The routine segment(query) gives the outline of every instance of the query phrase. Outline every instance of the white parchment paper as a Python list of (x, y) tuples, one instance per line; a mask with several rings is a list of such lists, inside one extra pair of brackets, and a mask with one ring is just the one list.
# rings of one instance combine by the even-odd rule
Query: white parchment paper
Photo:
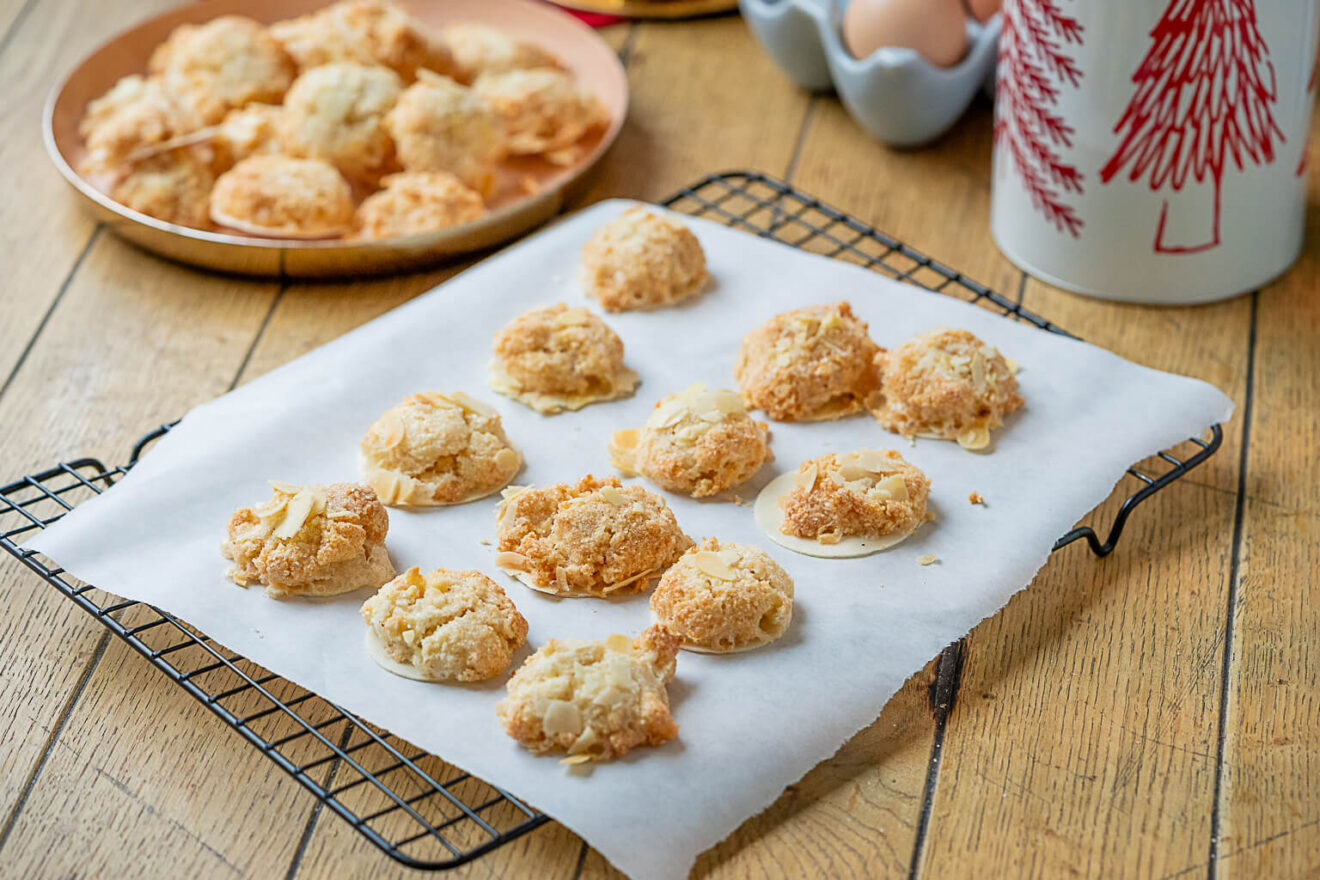
[[(579, 249), (591, 232), (629, 204), (604, 202), (484, 262), (393, 312), (189, 414), (111, 491), (82, 505), (29, 543), (87, 582), (178, 614), (233, 650), (535, 805), (578, 833), (630, 876), (652, 880), (686, 876), (696, 855), (719, 841), (874, 718), (903, 681), (1030, 581), (1057, 538), (1107, 495), (1128, 465), (1231, 416), (1229, 398), (1203, 382), (1142, 368), (1097, 348), (1004, 319), (983, 309), (893, 283), (871, 272), (698, 220), (689, 221), (706, 250), (715, 284), (695, 303), (657, 312), (608, 316), (643, 382), (634, 398), (547, 418), (489, 391), (484, 382), (492, 334), (521, 310), (558, 301), (584, 302), (574, 280)], [(973, 455), (946, 441), (903, 442), (865, 416), (824, 424), (772, 424), (775, 461), (739, 493), (750, 500), (764, 483), (810, 456), (864, 446), (897, 448), (930, 476), (936, 521), (893, 550), (862, 559), (819, 560), (785, 551), (757, 532), (750, 507), (666, 495), (687, 533), (763, 545), (797, 582), (794, 618), (788, 634), (768, 649), (723, 658), (683, 652), (670, 694), (681, 735), (663, 748), (640, 749), (583, 777), (523, 751), (501, 732), (493, 710), (506, 678), (467, 688), (421, 683), (392, 676), (372, 664), (362, 648), (361, 593), (328, 602), (274, 601), (228, 582), (218, 548), (231, 511), (269, 497), (268, 478), (298, 483), (355, 480), (357, 441), (379, 413), (414, 391), (464, 390), (494, 404), (527, 463), (516, 483), (540, 484), (611, 472), (605, 445), (611, 430), (641, 425), (656, 399), (700, 379), (713, 387), (733, 387), (732, 366), (741, 335), (779, 311), (847, 298), (883, 347), (936, 325), (967, 328), (1019, 361), (1025, 408), (999, 433), (993, 455)], [(602, 637), (612, 632), (635, 633), (649, 624), (646, 596), (624, 601), (559, 600), (528, 590), (494, 568), (494, 499), (422, 513), (392, 511), (388, 543), (397, 567), (480, 568), (501, 582), (530, 623), (530, 647), (553, 637)], [(973, 489), (986, 497), (985, 507), (967, 503)]]

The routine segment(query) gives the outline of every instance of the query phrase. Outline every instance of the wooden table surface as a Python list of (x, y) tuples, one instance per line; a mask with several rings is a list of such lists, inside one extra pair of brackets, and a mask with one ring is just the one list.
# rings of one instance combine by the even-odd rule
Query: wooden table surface
[[(1225, 304), (1166, 310), (1101, 303), (1061, 292), (1025, 276), (998, 253), (988, 234), (990, 116), (980, 105), (942, 142), (919, 152), (890, 152), (863, 135), (833, 98), (809, 96), (790, 85), (761, 54), (736, 16), (681, 23), (618, 25), (602, 32), (626, 63), (633, 96), (631, 119), (579, 204), (611, 196), (659, 198), (713, 170), (751, 168), (777, 175), (905, 240), (1094, 342), (1147, 365), (1201, 377), (1227, 391), (1239, 406), (1218, 456), (1138, 510), (1114, 556), (1099, 561), (1079, 544), (1055, 555), (1030, 586), (943, 657), (910, 680), (874, 723), (697, 863), (696, 875), (727, 877), (1320, 877), (1320, 603), (1307, 599), (1320, 567), (1320, 262), (1314, 185), (1305, 256), (1280, 282)], [(54, 80), (106, 36), (174, 0), (0, 0), (0, 175), (0, 482), (76, 455), (122, 462), (138, 434), (323, 343), (443, 281), (460, 267), (370, 282), (285, 284), (206, 275), (143, 254), (82, 215), (42, 151), (38, 111)], [(389, 861), (137, 655), (10, 559), (0, 567), (0, 876), (388, 877), (412, 874)], [(598, 877), (615, 872), (575, 835), (552, 823), (453, 875), (555, 878)]]

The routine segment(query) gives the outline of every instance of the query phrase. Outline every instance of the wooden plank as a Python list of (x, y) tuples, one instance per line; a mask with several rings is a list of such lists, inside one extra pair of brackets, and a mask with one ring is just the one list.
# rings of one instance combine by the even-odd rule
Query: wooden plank
[[(1226, 597), (1241, 420), (1227, 427), (1224, 448), (1203, 468), (1148, 501), (1133, 516), (1115, 556), (1100, 562), (1079, 546), (1052, 558), (1030, 588), (971, 634), (958, 705), (950, 719), (923, 870), (939, 876), (962, 864), (983, 864), (1010, 873), (1163, 876), (1203, 862), (1213, 800), (1222, 618)], [(1024, 288), (1023, 306), (1133, 360), (1205, 378), (1241, 402), (1245, 395), (1250, 309), (1246, 300), (1177, 311), (1100, 302), (1055, 290), (1031, 279)], [(1087, 522), (1108, 523), (1124, 497), (1140, 485), (1129, 477)]]
[(0, 388), (21, 356), (87, 244), (96, 224), (81, 211), (47, 156), (42, 141), (41, 112), (48, 93), (59, 77), (108, 35), (122, 28), (128, 18), (142, 17), (175, 4), (172, 0), (156, 0), (84, 3), (73, 0), (43, 0), (25, 13), (17, 23), (0, 53), (0, 82), (5, 82), (5, 99), (0, 102), (0, 166), (7, 169), (4, 200), (0, 200), (0, 227), (6, 231), (0, 242), (0, 265), (5, 266), (6, 282), (0, 288), (0, 310), (6, 317), (0, 324)]
[(892, 150), (871, 139), (833, 98), (816, 99), (811, 123), (791, 180), (799, 188), (867, 222), (945, 264), (1013, 299), (1017, 295), (1022, 273), (1004, 258), (993, 244), (989, 231), (989, 160), (991, 145), (991, 111), (987, 103), (978, 101), (950, 133), (928, 148), (915, 151)]
[[(0, 404), (0, 447), (15, 475), (45, 466), (55, 460), (95, 451), (111, 462), (124, 460), (140, 430), (174, 418), (192, 406), (226, 390), (275, 296), (275, 284), (244, 282), (193, 272), (146, 256), (111, 236), (100, 236)], [(22, 798), (28, 798), (5, 850), (29, 836), (37, 839), (23, 857), (43, 861), (43, 846), (58, 846), (61, 835), (49, 833), (58, 820), (76, 824), (84, 842), (113, 840), (100, 834), (101, 807), (96, 797), (69, 800), (69, 789), (85, 767), (84, 755), (97, 751), (109, 767), (121, 756), (170, 750), (176, 730), (119, 738), (106, 732), (135, 722), (138, 700), (165, 700), (176, 689), (159, 676), (142, 681), (131, 699), (110, 705), (80, 706), (57, 741), (73, 748), (55, 746), (30, 794), (26, 790), (45, 748), (64, 721), (66, 709), (105, 634), (99, 626), (12, 561), (0, 567), (0, 600), (24, 613), (5, 615), (2, 638), (8, 648), (0, 662), (0, 705), (24, 708), (0, 720), (6, 748), (0, 756), (0, 808), (8, 818)], [(86, 686), (89, 693), (146, 671), (140, 662), (117, 648), (109, 651)], [(186, 800), (190, 793), (159, 766), (156, 777), (166, 796)], [(256, 765), (271, 773), (264, 759), (249, 750), (246, 764), (227, 757), (226, 770), (240, 775)], [(275, 813), (253, 808), (269, 822), (288, 812), (287, 790), (267, 803)], [(124, 853), (107, 844), (101, 873), (114, 872)], [(79, 870), (98, 870), (90, 854)], [(151, 805), (158, 811), (169, 811), (163, 799)], [(87, 742), (71, 738), (85, 730)]]
[[(1320, 347), (1320, 301), (1316, 294), (1320, 281), (1320, 216), (1310, 211), (1306, 252), (1291, 273), (1259, 294), (1254, 392), (1246, 473), (1239, 574), (1232, 633), (1220, 814), (1224, 817), (1215, 853), (1219, 876), (1232, 878), (1320, 876), (1320, 611), (1313, 595), (1320, 567), (1320, 508), (1316, 496), (1320, 473), (1315, 451), (1320, 447)], [(1310, 204), (1320, 199), (1320, 181), (1311, 175)], [(1311, 165), (1320, 160), (1320, 141), (1311, 138)]]

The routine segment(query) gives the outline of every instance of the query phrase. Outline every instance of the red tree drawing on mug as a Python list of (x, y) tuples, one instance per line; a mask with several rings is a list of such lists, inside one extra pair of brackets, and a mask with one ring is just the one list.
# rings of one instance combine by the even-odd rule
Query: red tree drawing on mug
[(1056, 0), (1009, 0), (1004, 4), (999, 49), (999, 73), (996, 83), (994, 136), (996, 144), (1006, 149), (1035, 208), (1043, 213), (1058, 230), (1078, 237), (1083, 224), (1075, 209), (1064, 201), (1064, 193), (1082, 193), (1083, 175), (1063, 158), (1060, 151), (1071, 148), (1074, 131), (1054, 109), (1064, 86), (1078, 88), (1082, 73), (1066, 48), (1082, 43), (1083, 28), (1075, 18), (1064, 15)]
[(1244, 156), (1258, 165), (1268, 165), (1275, 160), (1275, 138), (1285, 140), (1270, 109), (1277, 99), (1275, 75), (1268, 48), (1258, 30), (1254, 0), (1173, 0), (1150, 34), (1153, 44), (1131, 78), (1138, 88), (1113, 130), (1124, 133), (1122, 140), (1099, 174), (1106, 185), (1128, 165), (1128, 179), (1135, 182), (1147, 174), (1152, 191), (1167, 186), (1177, 193), (1191, 176), (1198, 184), (1210, 179), (1215, 190), (1209, 239), (1193, 245), (1171, 245), (1164, 240), (1170, 200), (1164, 200), (1155, 236), (1154, 251), (1166, 253), (1195, 253), (1220, 245), (1221, 180), (1229, 159), (1242, 171)]

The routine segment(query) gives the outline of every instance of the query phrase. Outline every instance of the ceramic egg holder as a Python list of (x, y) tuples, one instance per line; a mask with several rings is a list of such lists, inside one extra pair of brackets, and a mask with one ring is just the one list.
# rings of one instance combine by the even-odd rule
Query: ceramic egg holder
[(951, 68), (936, 67), (911, 48), (882, 46), (863, 59), (854, 58), (841, 41), (841, 21), (848, 0), (738, 0), (741, 11), (753, 33), (774, 62), (802, 87), (815, 91), (835, 90), (854, 119), (878, 140), (899, 147), (919, 146), (941, 136), (964, 112), (980, 87), (994, 75), (1001, 18), (997, 13), (983, 24), (967, 17), (968, 50), (962, 60)]

